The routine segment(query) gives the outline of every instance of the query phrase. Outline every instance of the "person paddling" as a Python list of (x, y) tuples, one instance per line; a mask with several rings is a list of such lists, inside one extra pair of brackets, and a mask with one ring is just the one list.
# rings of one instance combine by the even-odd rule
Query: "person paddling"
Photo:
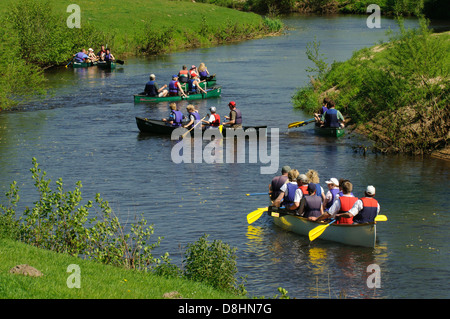
[(216, 128), (220, 126), (220, 115), (216, 113), (216, 107), (212, 106), (210, 109), (211, 114), (208, 120), (203, 120), (201, 121), (207, 125), (204, 126), (208, 126), (211, 128)]
[(223, 123), (223, 125), (230, 125), (231, 128), (241, 128), (242, 126), (242, 115), (240, 110), (236, 108), (236, 104), (234, 101), (230, 101), (228, 105), (230, 110), (229, 116), (225, 116), (225, 117), (228, 121)]
[(194, 127), (200, 120), (201, 122), (201, 118), (198, 112), (195, 108), (194, 105), (191, 104), (186, 107), (189, 115), (188, 120), (189, 118), (189, 122), (185, 125), (183, 127), (190, 129)]
[(308, 183), (307, 188), (308, 194), (301, 199), (299, 208), (297, 214), (306, 218), (312, 221), (316, 220), (324, 214), (322, 200), (321, 196), (316, 196), (316, 184), (312, 183)]
[(281, 175), (279, 176), (274, 177), (269, 185), (269, 193), (271, 201), (275, 201), (279, 195), (281, 191), (280, 189), (288, 180), (288, 174), (291, 169), (288, 165), (282, 167), (281, 171)]
[(182, 96), (187, 97), (180, 84), (178, 81), (178, 77), (177, 75), (173, 75), (172, 77), (172, 81), (169, 84), (169, 96)]
[(278, 197), (274, 202), (274, 206), (279, 207), (282, 205), (289, 210), (296, 210), (299, 206), (301, 199), (303, 196), (302, 190), (298, 188), (297, 180), (299, 173), (297, 169), (292, 169), (288, 174), (289, 182), (285, 183), (280, 189), (280, 193)]
[(328, 104), (328, 110), (322, 115), (320, 120), (320, 124), (326, 127), (330, 127), (335, 128), (344, 127), (344, 118), (340, 111), (335, 108), (335, 102), (331, 99)]
[(182, 126), (182, 122), (185, 117), (182, 113), (182, 112), (177, 110), (177, 108), (176, 103), (171, 103), (169, 106), (171, 110), (168, 119), (164, 118), (161, 120), (172, 126), (174, 126), (178, 127)]
[(354, 205), (346, 214), (342, 214), (343, 217), (353, 216), (353, 223), (365, 223), (374, 222), (375, 217), (379, 214), (380, 210), (380, 206), (378, 202), (374, 197), (376, 191), (374, 186), (368, 185), (365, 191), (365, 196), (356, 201)]
[(353, 215), (349, 215), (348, 212), (351, 209), (358, 199), (358, 198), (352, 195), (352, 191), (353, 185), (348, 181), (344, 181), (342, 187), (343, 195), (338, 197), (333, 204), (323, 216), (321, 219), (325, 219), (329, 218), (336, 219), (336, 224), (353, 224)]
[(75, 54), (74, 55), (74, 61), (77, 62), (81, 63), (84, 62), (88, 62), (89, 57), (86, 53), (86, 49), (85, 51), (84, 47), (81, 51)]
[(156, 77), (154, 74), (150, 74), (149, 79), (145, 86), (144, 94), (148, 96), (154, 97), (158, 96), (159, 97), (166, 97), (168, 94), (168, 90), (166, 90), (167, 85), (163, 85), (162, 87), (158, 87), (160, 86), (155, 82)]

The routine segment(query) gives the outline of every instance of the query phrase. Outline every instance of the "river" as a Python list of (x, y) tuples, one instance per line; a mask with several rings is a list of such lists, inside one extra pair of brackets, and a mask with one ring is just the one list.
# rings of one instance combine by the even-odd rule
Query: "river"
[[(368, 29), (365, 16), (309, 17), (295, 16), (283, 19), (290, 29), (284, 35), (148, 58), (129, 58), (125, 64), (110, 72), (95, 69), (60, 69), (46, 74), (53, 96), (32, 104), (28, 110), (0, 113), (0, 192), (5, 193), (12, 181), (17, 181), (21, 191), (21, 206), (30, 206), (37, 200), (30, 171), (33, 156), (53, 181), (61, 177), (67, 190), (72, 190), (76, 181), (83, 181), (83, 199), (91, 199), (99, 192), (123, 221), (132, 221), (134, 216), (142, 213), (155, 230), (154, 238), (165, 237), (155, 256), (168, 252), (176, 265), (181, 265), (183, 249), (204, 234), (210, 234), (209, 240), (219, 239), (237, 249), (238, 276), (246, 276), (245, 286), (250, 296), (275, 296), (281, 286), (293, 298), (448, 298), (450, 278), (448, 194), (450, 163), (439, 159), (354, 152), (352, 146), (362, 142), (357, 136), (345, 136), (337, 140), (316, 136), (312, 127), (308, 126), (288, 131), (286, 124), (312, 117), (292, 108), (291, 97), (297, 89), (308, 82), (307, 66), (312, 66), (305, 53), (307, 43), (317, 39), (321, 44), (320, 49), (329, 63), (349, 59), (353, 51), (388, 39), (385, 31), (398, 28), (393, 20), (382, 18), (381, 29)], [(248, 193), (265, 192), (274, 174), (261, 174), (262, 163), (173, 163), (171, 156), (172, 142), (169, 137), (141, 135), (136, 127), (135, 116), (158, 118), (168, 115), (168, 103), (134, 104), (132, 95), (142, 91), (150, 73), (154, 73), (160, 84), (168, 83), (172, 74), (177, 73), (183, 64), (190, 65), (205, 62), (210, 72), (217, 74), (218, 84), (222, 86), (222, 98), (194, 102), (203, 117), (211, 106), (215, 106), (222, 117), (228, 113), (227, 103), (233, 99), (242, 112), (245, 123), (279, 128), (279, 166), (288, 165), (302, 172), (312, 169), (318, 170), (323, 188), (328, 177), (347, 178), (353, 183), (356, 196), (362, 196), (366, 185), (371, 184), (377, 188), (377, 198), (388, 221), (378, 224), (378, 242), (374, 249), (347, 246), (318, 239), (310, 244), (307, 238), (281, 230), (265, 215), (251, 225), (247, 224), (246, 215), (257, 208), (267, 206), (267, 199), (263, 196), (244, 196)], [(373, 264), (380, 266), (381, 287), (368, 288), (368, 266)], [(415, 25), (415, 21), (407, 19), (407, 25)], [(187, 103), (181, 102), (183, 112)]]

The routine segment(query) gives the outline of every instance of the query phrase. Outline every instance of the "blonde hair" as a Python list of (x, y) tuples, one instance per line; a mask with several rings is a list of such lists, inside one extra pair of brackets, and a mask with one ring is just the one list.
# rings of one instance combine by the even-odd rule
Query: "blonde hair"
[(195, 109), (194, 105), (190, 104), (185, 108), (189, 111), (194, 111)]
[(299, 175), (299, 173), (297, 169), (293, 169), (288, 172), (288, 179), (291, 181), (296, 181), (296, 180)]
[(318, 184), (320, 182), (318, 172), (312, 169), (310, 169), (306, 174), (306, 175), (308, 178), (309, 182), (316, 184)]
[(198, 71), (202, 71), (206, 70), (206, 67), (204, 63), (200, 63), (199, 68), (198, 66)]

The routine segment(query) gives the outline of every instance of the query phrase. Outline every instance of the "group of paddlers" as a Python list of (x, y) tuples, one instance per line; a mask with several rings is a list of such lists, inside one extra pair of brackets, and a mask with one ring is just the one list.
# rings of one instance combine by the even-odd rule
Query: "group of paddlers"
[(115, 61), (115, 57), (112, 54), (109, 48), (105, 48), (105, 46), (101, 46), (101, 50), (96, 54), (95, 54), (93, 49), (89, 48), (87, 52), (84, 48), (79, 52), (73, 55), (74, 59), (75, 62), (79, 62), (92, 63), (100, 61), (104, 61), (108, 62), (111, 61)]
[(172, 75), (172, 78), (168, 85), (164, 84), (161, 88), (156, 82), (156, 77), (153, 73), (150, 76), (149, 82), (146, 83), (144, 91), (142, 94), (153, 97), (180, 96), (186, 97), (189, 94), (207, 93), (205, 89), (200, 84), (204, 82), (212, 80), (216, 75), (210, 75), (204, 63), (200, 63), (198, 68), (193, 64), (189, 70), (184, 64), (178, 74)]
[(341, 112), (335, 108), (335, 102), (328, 98), (324, 98), (323, 101), (322, 106), (317, 113), (313, 114), (316, 122), (316, 125), (335, 128), (344, 127), (344, 118)]
[(279, 207), (281, 206), (294, 215), (301, 216), (313, 221), (318, 221), (328, 219), (336, 219), (336, 224), (343, 224), (364, 223), (373, 222), (380, 210), (380, 206), (378, 202), (374, 197), (375, 193), (375, 187), (371, 185), (367, 186), (363, 198), (358, 198), (353, 195), (353, 185), (349, 180), (345, 179), (330, 178), (326, 182), (328, 189), (325, 193), (319, 182), (319, 174), (314, 170), (310, 170), (305, 174), (300, 174), (297, 169), (291, 169), (288, 165), (282, 168), (282, 175), (274, 177), (269, 186), (269, 192), (273, 206)]
[[(189, 104), (186, 108), (188, 115), (186, 116), (179, 110), (176, 103), (172, 103), (168, 106), (171, 108), (168, 118), (161, 119), (168, 125), (176, 127), (184, 127), (190, 129), (202, 122), (202, 129), (211, 128), (218, 128), (224, 125), (231, 128), (238, 128), (242, 127), (242, 116), (241, 111), (237, 109), (236, 104), (233, 100), (228, 103), (229, 110), (230, 108), (229, 116), (224, 116), (226, 121), (221, 123), (220, 115), (216, 113), (216, 107), (210, 107), (209, 109), (211, 114), (201, 118), (198, 111), (193, 104)], [(204, 118), (208, 117), (208, 119)]]

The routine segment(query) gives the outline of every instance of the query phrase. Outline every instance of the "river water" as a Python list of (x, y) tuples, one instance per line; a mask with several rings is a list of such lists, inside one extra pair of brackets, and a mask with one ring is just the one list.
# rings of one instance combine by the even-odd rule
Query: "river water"
[[(127, 59), (125, 65), (111, 72), (89, 69), (61, 69), (47, 74), (53, 96), (34, 104), (26, 111), (0, 113), (0, 192), (5, 193), (13, 180), (19, 183), (22, 206), (30, 206), (37, 200), (30, 171), (33, 156), (53, 181), (62, 176), (66, 190), (72, 190), (76, 181), (83, 181), (83, 199), (91, 199), (99, 192), (123, 221), (132, 221), (135, 215), (143, 214), (155, 229), (154, 237), (165, 237), (155, 256), (169, 252), (173, 262), (181, 266), (183, 249), (204, 234), (210, 234), (209, 240), (217, 239), (236, 247), (239, 276), (246, 276), (245, 286), (250, 296), (275, 296), (280, 286), (293, 298), (447, 298), (450, 279), (448, 194), (450, 163), (439, 159), (389, 155), (363, 154), (353, 151), (352, 146), (365, 142), (356, 137), (346, 136), (337, 140), (316, 136), (312, 127), (308, 126), (288, 131), (286, 124), (312, 117), (292, 108), (291, 97), (297, 88), (308, 82), (307, 66), (312, 66), (305, 53), (307, 43), (316, 39), (322, 43), (320, 49), (329, 63), (350, 58), (353, 51), (387, 39), (386, 30), (397, 28), (394, 21), (383, 17), (380, 29), (368, 29), (365, 16), (341, 16), (337, 17), (291, 17), (283, 20), (290, 28), (285, 35), (149, 58)], [(378, 242), (374, 249), (347, 246), (318, 239), (310, 244), (307, 238), (281, 230), (265, 215), (251, 225), (247, 224), (246, 215), (257, 208), (267, 206), (267, 199), (263, 196), (244, 196), (248, 193), (265, 192), (273, 174), (261, 174), (261, 167), (268, 166), (258, 159), (257, 163), (173, 163), (171, 150), (175, 143), (165, 136), (140, 135), (135, 122), (135, 116), (158, 118), (168, 115), (168, 103), (134, 104), (132, 95), (142, 91), (150, 73), (156, 74), (159, 84), (169, 83), (171, 74), (177, 73), (181, 66), (205, 62), (211, 73), (215, 73), (222, 88), (222, 98), (194, 102), (203, 117), (210, 106), (216, 106), (221, 117), (228, 114), (227, 102), (234, 100), (242, 111), (245, 123), (279, 128), (279, 171), (284, 164), (303, 172), (312, 169), (318, 170), (324, 189), (326, 178), (349, 178), (357, 196), (362, 196), (366, 185), (371, 184), (377, 188), (377, 198), (388, 221), (378, 224)], [(374, 289), (367, 286), (368, 266), (373, 264), (380, 266), (381, 287)], [(407, 20), (407, 25), (415, 25), (414, 21)], [(183, 112), (187, 103), (180, 102)]]

